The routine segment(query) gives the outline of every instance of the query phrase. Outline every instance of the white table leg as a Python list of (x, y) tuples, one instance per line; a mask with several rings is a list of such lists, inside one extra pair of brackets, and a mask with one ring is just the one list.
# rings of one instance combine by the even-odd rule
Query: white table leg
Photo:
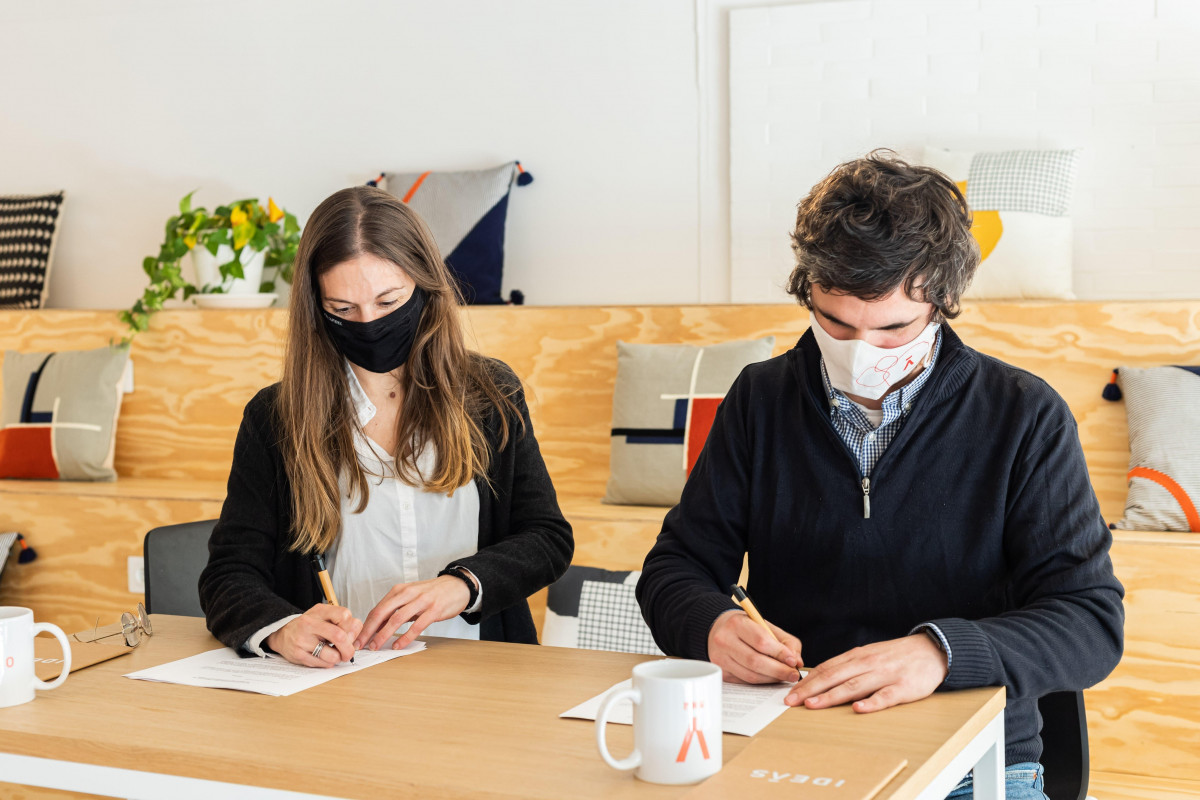
[(1000, 730), (999, 736), (985, 751), (973, 768), (974, 790), (974, 800), (1005, 800), (1005, 746), (1003, 732), (1003, 712), (997, 719)]
[(1004, 800), (1005, 777), (1004, 738), (1004, 715), (1002, 709), (951, 761), (918, 795), (918, 800), (943, 800), (966, 774), (974, 770), (974, 800)]

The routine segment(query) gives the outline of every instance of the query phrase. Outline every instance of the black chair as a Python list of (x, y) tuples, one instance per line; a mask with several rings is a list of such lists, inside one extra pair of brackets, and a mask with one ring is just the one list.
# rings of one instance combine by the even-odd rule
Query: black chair
[(199, 600), (198, 583), (199, 577), (208, 560), (208, 541), (217, 520), (206, 520), (156, 528), (148, 532), (144, 539), (144, 565), (145, 605), (148, 612), (152, 613), (199, 617), (204, 617)]
[(1064, 691), (1049, 694), (1038, 699), (1038, 708), (1043, 720), (1041, 735), (1043, 746), (1041, 761), (1045, 769), (1044, 792), (1050, 800), (1086, 800), (1089, 780), (1089, 748), (1083, 691)]

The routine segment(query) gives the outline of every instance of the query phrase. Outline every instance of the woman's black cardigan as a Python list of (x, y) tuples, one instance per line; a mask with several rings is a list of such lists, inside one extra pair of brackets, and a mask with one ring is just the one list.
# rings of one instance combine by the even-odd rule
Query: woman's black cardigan
[[(290, 486), (280, 450), (280, 430), (275, 412), (279, 383), (262, 390), (247, 404), (236, 441), (226, 500), (209, 542), (209, 561), (199, 580), (200, 598), (210, 632), (226, 645), (238, 649), (258, 630), (286, 616), (301, 613), (322, 600), (322, 592), (309, 556), (288, 550), (292, 519)], [(561, 577), (570, 563), (574, 548), (571, 528), (562, 515), (533, 430), (519, 379), (502, 362), (490, 361), (499, 383), (512, 387), (520, 417), (510, 414), (508, 444), (500, 449), (500, 414), (494, 408), (484, 421), (493, 459), (486, 480), (475, 478), (480, 500), (478, 553), (455, 561), (471, 570), (483, 588), (482, 608), (463, 617), (470, 623), (481, 623), (481, 639), (537, 644), (537, 635), (526, 598)]]

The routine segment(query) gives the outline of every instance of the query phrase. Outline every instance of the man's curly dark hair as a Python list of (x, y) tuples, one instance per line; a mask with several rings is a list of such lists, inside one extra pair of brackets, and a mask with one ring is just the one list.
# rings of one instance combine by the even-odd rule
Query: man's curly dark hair
[(959, 302), (980, 261), (979, 246), (970, 232), (971, 214), (961, 190), (942, 173), (932, 168), (907, 164), (891, 150), (876, 149), (864, 157), (839, 165), (800, 202), (792, 242), (797, 264), (788, 281), (787, 291), (811, 311), (811, 289), (814, 284), (829, 293), (846, 294), (868, 301), (884, 298), (900, 287), (910, 299), (934, 304), (936, 321), (955, 318), (961, 312)]

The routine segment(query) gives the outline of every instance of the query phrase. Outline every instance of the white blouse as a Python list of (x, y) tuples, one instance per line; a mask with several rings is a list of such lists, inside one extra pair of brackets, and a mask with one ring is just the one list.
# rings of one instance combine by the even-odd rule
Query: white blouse
[[(337, 599), (362, 622), (394, 584), (434, 579), (437, 573), (456, 560), (478, 552), (479, 494), (473, 480), (450, 495), (431, 493), (405, 483), (396, 476), (395, 460), (379, 445), (356, 430), (354, 437), (356, 454), (366, 473), (369, 496), (362, 513), (355, 513), (359, 498), (348, 498), (348, 481), (345, 475), (340, 478), (342, 523), (340, 533), (325, 558)], [(469, 624), (460, 616), (430, 624), (422, 635), (470, 639), (479, 639), (479, 626)], [(346, 368), (350, 390), (360, 427), (364, 427), (377, 413), (347, 361)], [(246, 644), (249, 651), (264, 655), (261, 645), (267, 636), (299, 615), (292, 615), (257, 631)], [(420, 474), (431, 474), (436, 464), (436, 451), (428, 443), (416, 460)], [(481, 605), (484, 588), (480, 586), (479, 597), (469, 611), (476, 611)]]

